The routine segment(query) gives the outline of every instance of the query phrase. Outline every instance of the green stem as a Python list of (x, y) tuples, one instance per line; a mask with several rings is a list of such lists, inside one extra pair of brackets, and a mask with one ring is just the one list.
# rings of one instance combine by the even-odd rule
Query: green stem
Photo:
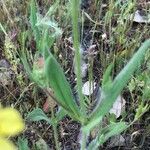
[(82, 135), (81, 144), (81, 150), (85, 150), (86, 148), (86, 138), (87, 136), (85, 135), (87, 134), (82, 131)]
[(54, 124), (53, 127), (54, 133), (54, 137), (56, 150), (60, 150), (60, 147), (58, 139), (57, 126), (57, 124)]
[[(53, 130), (54, 132), (54, 136), (55, 146), (56, 150), (60, 150), (61, 149), (59, 144), (58, 135), (57, 126), (57, 122), (54, 121), (54, 123), (52, 123)], [(52, 119), (52, 120), (56, 120), (53, 109), (52, 107), (51, 109), (52, 117), (51, 115)]]
[(76, 69), (77, 83), (77, 87), (79, 96), (80, 104), (81, 111), (85, 117), (86, 111), (84, 103), (84, 98), (82, 92), (82, 84), (81, 69), (81, 59), (80, 52), (79, 35), (78, 22), (78, 18), (80, 10), (79, 3), (81, 1), (77, 0), (72, 0), (71, 3), (72, 17), (73, 33), (73, 42), (75, 50), (75, 65)]

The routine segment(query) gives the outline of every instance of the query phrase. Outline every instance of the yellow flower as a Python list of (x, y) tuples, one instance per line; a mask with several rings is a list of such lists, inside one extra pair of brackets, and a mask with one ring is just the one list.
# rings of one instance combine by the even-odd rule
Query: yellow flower
[(8, 140), (5, 138), (7, 137), (16, 135), (21, 132), (24, 128), (24, 124), (21, 116), (18, 111), (12, 108), (0, 108), (0, 150), (14, 150), (16, 149), (14, 145)]
[(16, 148), (13, 144), (13, 143), (8, 140), (4, 138), (0, 138), (0, 150), (15, 150)]

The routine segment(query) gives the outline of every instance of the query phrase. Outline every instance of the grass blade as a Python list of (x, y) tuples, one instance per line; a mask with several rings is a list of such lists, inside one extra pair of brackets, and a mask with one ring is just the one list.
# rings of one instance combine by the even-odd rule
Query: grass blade
[(36, 42), (39, 47), (38, 41), (39, 43), (40, 40), (40, 33), (37, 26), (36, 27), (37, 19), (37, 11), (36, 4), (36, 0), (31, 0), (30, 5), (30, 19), (31, 27), (33, 31), (35, 39)]

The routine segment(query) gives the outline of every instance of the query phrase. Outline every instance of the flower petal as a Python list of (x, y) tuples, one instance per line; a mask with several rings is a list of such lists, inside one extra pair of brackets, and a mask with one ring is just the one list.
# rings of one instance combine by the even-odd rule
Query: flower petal
[(13, 143), (7, 140), (8, 139), (0, 138), (0, 150), (16, 150), (16, 148), (13, 144)]
[(12, 108), (1, 108), (0, 111), (0, 136), (13, 136), (17, 134), (23, 130), (24, 128), (24, 124), (21, 116), (18, 111)]

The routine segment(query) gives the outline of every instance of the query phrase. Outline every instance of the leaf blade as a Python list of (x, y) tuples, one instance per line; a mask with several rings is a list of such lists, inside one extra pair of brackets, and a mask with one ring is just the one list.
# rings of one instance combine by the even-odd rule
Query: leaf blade
[(90, 150), (92, 149), (97, 150), (100, 145), (101, 145), (111, 137), (120, 133), (126, 129), (127, 129), (128, 125), (127, 126), (125, 122), (118, 122), (120, 123), (115, 123), (111, 124), (104, 128), (102, 130), (94, 140), (92, 141), (91, 142), (88, 147), (87, 149)]
[(51, 121), (42, 110), (43, 109), (37, 108), (35, 109), (31, 112), (29, 113), (26, 119), (28, 120), (35, 121), (39, 121), (44, 120), (48, 122), (50, 125), (51, 123)]
[(71, 113), (73, 114), (78, 118), (80, 115), (80, 111), (76, 103), (75, 102), (70, 86), (67, 80), (66, 79), (61, 67), (60, 66), (54, 57), (50, 54), (50, 56), (46, 58), (45, 65), (45, 71), (49, 85), (54, 91), (54, 93), (59, 103), (63, 108), (67, 110)]
[(117, 76), (114, 80), (112, 84), (111, 88), (106, 91), (103, 91), (105, 92), (101, 94), (101, 98), (102, 100), (98, 107), (95, 110), (91, 115), (89, 118), (89, 122), (90, 121), (94, 120), (93, 121), (98, 117), (104, 116), (107, 112), (108, 113), (112, 106), (115, 101), (120, 93), (123, 89), (131, 77), (135, 70), (139, 67), (143, 60), (145, 55), (146, 51), (149, 50), (150, 46), (150, 39), (146, 40), (136, 53), (134, 55), (128, 63)]

